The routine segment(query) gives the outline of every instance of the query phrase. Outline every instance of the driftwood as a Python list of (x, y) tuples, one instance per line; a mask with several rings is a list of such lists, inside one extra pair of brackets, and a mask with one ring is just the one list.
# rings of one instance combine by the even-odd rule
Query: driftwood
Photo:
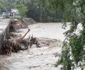
[(16, 44), (9, 40), (4, 40), (4, 42), (2, 44), (2, 49), (1, 47), (2, 51), (1, 54), (11, 54), (11, 52), (18, 52), (18, 50), (20, 46), (18, 44), (16, 47)]
[(8, 39), (3, 42), (2, 53), (3, 54), (11, 54), (11, 52), (18, 52), (20, 50), (27, 50), (28, 48), (32, 48), (34, 44), (36, 47), (53, 47), (60, 46), (61, 48), (62, 42), (59, 40), (46, 38), (37, 38), (32, 36), (30, 37), (29, 38), (20, 40), (21, 41), (17, 44), (16, 40)]
[(33, 44), (34, 44), (38, 45), (37, 44), (36, 38), (30, 37), (32, 38), (29, 38), (21, 40), (18, 42), (17, 41), (12, 39), (8, 39), (4, 40), (2, 44), (2, 48), (0, 49), (2, 49), (1, 54), (11, 54), (11, 52), (18, 52), (20, 50), (27, 50), (30, 45), (30, 49)]
[(17, 43), (9, 39), (6, 40), (4, 40), (4, 42), (2, 44), (2, 49), (1, 47), (2, 51), (1, 54), (11, 54), (11, 52), (18, 52), (20, 50), (27, 50), (28, 49), (28, 45), (30, 45), (24, 40), (22, 40), (20, 44), (15, 44)]
[[(26, 33), (24, 34), (25, 35), (20, 38), (21, 39), (16, 39), (12, 38), (12, 39), (10, 38), (15, 36), (16, 37), (18, 35), (10, 34), (8, 34), (12, 36), (10, 36), (5, 40), (4, 41), (2, 44), (2, 49), (1, 47), (2, 51), (1, 54), (10, 54), (12, 52), (18, 52), (20, 50), (24, 50), (28, 49), (28, 43), (24, 40), (23, 39), (27, 34), (30, 30), (29, 28)], [(14, 31), (9, 31), (12, 32)], [(10, 25), (10, 27), (11, 27), (11, 26)]]

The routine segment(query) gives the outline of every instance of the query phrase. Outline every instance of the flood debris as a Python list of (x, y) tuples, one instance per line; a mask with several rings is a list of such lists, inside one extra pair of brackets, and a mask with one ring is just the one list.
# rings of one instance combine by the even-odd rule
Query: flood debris
[(22, 21), (19, 19), (13, 19), (10, 21), (10, 25), (9, 30), (10, 32), (14, 32), (21, 28), (22, 28), (23, 24), (22, 26)]
[[(28, 40), (22, 39), (29, 33), (30, 29), (28, 28), (27, 32), (22, 36), (19, 35), (19, 36), (16, 34), (15, 34), (19, 28), (23, 28), (20, 26), (22, 25), (20, 20), (16, 19), (17, 20), (12, 20), (10, 21), (9, 32), (9, 37), (8, 35), (7, 39), (4, 40), (2, 44), (1, 50), (2, 50), (0, 54), (4, 54), (8, 55), (12, 53), (10, 52), (18, 52), (20, 50), (27, 50), (29, 45), (31, 49), (32, 43), (33, 45), (36, 41), (36, 38), (31, 37), (29, 38), (26, 39)], [(21, 36), (20, 37), (20, 38), (17, 37)], [(31, 38), (31, 39), (30, 40), (30, 38)]]
[[(16, 53), (21, 50), (30, 50), (28, 49), (33, 47), (33, 45), (36, 45), (34, 46), (38, 48), (43, 47), (53, 47), (60, 46), (61, 48), (61, 43), (63, 43), (59, 40), (46, 38), (38, 38), (31, 36), (31, 37), (24, 39), (20, 40), (18, 39), (16, 40), (12, 39), (8, 39), (3, 42), (2, 53), (0, 54), (7, 54), (8, 55), (12, 53), (10, 52), (15, 52)], [(18, 44), (17, 45), (17, 43), (18, 43)]]
[(6, 41), (5, 39), (2, 45), (2, 54), (8, 54), (6, 55), (11, 54), (11, 52), (18, 52), (18, 51), (20, 48), (20, 46), (15, 44), (15, 43), (7, 39)]
[(12, 53), (12, 52), (16, 52), (16, 53), (21, 50), (28, 50), (28, 49), (33, 47), (35, 44), (35, 47), (39, 47), (37, 48), (44, 47), (52, 47), (61, 46), (61, 43), (63, 43), (59, 40), (46, 38), (42, 37), (41, 38), (37, 37), (39, 38), (32, 36), (27, 37), (29, 38), (24, 39), (25, 36), (29, 33), (30, 29), (28, 28), (27, 32), (22, 36), (23, 35), (18, 35), (16, 32), (16, 30), (20, 29), (15, 27), (20, 27), (21, 25), (21, 21), (19, 20), (16, 21), (11, 21), (10, 29), (9, 32), (10, 30), (9, 37), (8, 38), (4, 40), (2, 44), (2, 48), (0, 49), (2, 49), (1, 54), (5, 54), (8, 55)]
[[(28, 44), (24, 42), (26, 41), (22, 40), (27, 34), (30, 30), (29, 28), (28, 30), (25, 34), (24, 36), (19, 39), (15, 38), (17, 39), (13, 38), (18, 36), (14, 34), (11, 32), (16, 32), (15, 28), (16, 29), (17, 26), (18, 28), (21, 24), (19, 20), (13, 20), (10, 22), (9, 29), (9, 37), (8, 35), (7, 39), (4, 40), (2, 44), (1, 51), (2, 49), (1, 54), (11, 54), (11, 52), (18, 52), (20, 50), (24, 50), (28, 49)], [(23, 46), (24, 46), (24, 47), (23, 48)]]
[(30, 45), (24, 40), (22, 40), (18, 45), (16, 41), (15, 43), (15, 40), (7, 39), (6, 41), (5, 39), (2, 45), (2, 49), (1, 47), (2, 51), (1, 55), (2, 54), (7, 54), (8, 55), (12, 53), (10, 52), (16, 52), (16, 53), (20, 50), (27, 50), (28, 49), (28, 45)]
[(55, 46), (61, 47), (62, 43), (62, 41), (55, 39), (53, 39), (41, 37), (39, 38), (37, 38), (38, 44), (38, 46), (43, 47), (43, 46), (48, 47), (57, 47)]
[[(32, 36), (26, 39), (24, 39), (26, 42), (27, 40), (29, 44), (29, 46), (31, 49), (33, 45), (34, 45), (39, 48), (42, 47), (57, 47), (55, 46), (61, 47), (62, 45), (62, 41), (55, 39), (46, 38), (42, 37), (37, 37), (39, 38), (35, 37)], [(28, 41), (28, 40), (29, 40), (30, 41)]]
[(1, 54), (3, 54), (8, 55), (12, 53), (10, 52), (16, 52), (16, 53), (20, 50), (27, 50), (30, 45), (30, 49), (32, 45), (35, 44), (36, 44), (36, 38), (32, 38), (31, 36), (31, 39), (27, 38), (27, 39), (20, 40), (18, 39), (16, 40), (12, 39), (8, 39), (4, 40), (2, 44), (2, 48), (0, 49), (2, 49)]

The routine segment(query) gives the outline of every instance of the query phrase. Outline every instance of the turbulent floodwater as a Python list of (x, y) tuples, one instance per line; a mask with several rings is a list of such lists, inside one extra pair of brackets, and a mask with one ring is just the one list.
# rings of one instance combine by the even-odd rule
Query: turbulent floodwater
[[(31, 30), (25, 38), (26, 38), (31, 35), (32, 36), (33, 35), (35, 37), (44, 37), (49, 38), (62, 40), (62, 42), (65, 38), (66, 37), (62, 34), (67, 30), (68, 30), (69, 27), (66, 28), (68, 29), (63, 29), (62, 27), (62, 23), (37, 23), (39, 24), (30, 25), (29, 27)], [(20, 29), (24, 32), (26, 32), (28, 30), (26, 29)], [(23, 35), (23, 34), (22, 33), (22, 35)]]
[[(57, 54), (61, 54), (61, 47), (57, 45), (54, 47), (45, 47), (39, 48), (33, 47), (25, 51), (21, 51), (17, 53), (13, 53), (9, 56), (0, 55), (0, 70), (60, 70), (60, 65), (59, 67), (55, 67), (54, 65), (59, 58), (59, 56), (55, 57), (56, 52)], [(53, 23), (43, 23), (45, 24), (41, 23), (37, 23), (39, 24), (30, 25), (29, 27), (31, 30), (25, 38), (27, 38), (31, 35), (35, 36), (36, 37), (43, 37), (47, 38), (58, 39), (63, 41), (65, 37), (64, 38), (63, 32), (67, 31), (63, 29), (62, 30), (62, 25), (60, 22), (59, 24)], [(19, 29), (21, 30), (18, 30), (22, 32), (18, 33), (19, 34), (25, 35), (23, 34), (28, 30), (26, 29)]]

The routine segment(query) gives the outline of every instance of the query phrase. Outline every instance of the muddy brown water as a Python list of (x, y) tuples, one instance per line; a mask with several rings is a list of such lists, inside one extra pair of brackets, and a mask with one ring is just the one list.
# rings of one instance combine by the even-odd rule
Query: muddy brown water
[[(8, 56), (4, 55), (0, 55), (0, 70), (60, 70), (60, 67), (62, 66), (56, 67), (54, 66), (56, 62), (57, 60), (58, 62), (59, 56), (55, 57), (55, 55), (56, 53), (60, 55), (61, 53), (61, 43), (59, 42), (58, 44), (52, 47), (52, 45), (51, 43), (51, 47), (45, 46), (40, 48), (36, 48), (34, 44), (31, 49), (30, 47), (29, 49), (24, 51), (20, 51), (17, 53), (12, 53), (12, 54)], [(39, 38), (41, 37), (44, 38), (56, 39), (60, 40), (58, 39), (62, 40), (64, 39), (63, 32), (66, 30), (63, 30), (61, 26), (62, 26), (61, 22), (60, 24), (50, 23), (51, 24), (47, 23), (49, 24), (45, 23), (47, 24), (43, 23), (45, 24), (41, 23), (37, 23), (39, 24), (30, 25), (29, 27), (31, 30), (25, 38), (25, 39), (29, 37), (30, 35)], [(23, 36), (24, 34), (27, 30), (27, 28), (22, 29), (18, 30), (21, 31), (16, 33), (16, 34), (21, 35)]]

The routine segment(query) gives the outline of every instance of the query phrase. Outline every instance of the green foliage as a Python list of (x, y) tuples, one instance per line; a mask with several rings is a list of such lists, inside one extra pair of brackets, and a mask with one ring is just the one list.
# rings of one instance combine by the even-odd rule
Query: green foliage
[(74, 60), (76, 63), (77, 65), (79, 61), (82, 61), (83, 55), (83, 45), (81, 39), (81, 37), (79, 37), (75, 35), (76, 36), (71, 37), (70, 39), (70, 43), (72, 55), (74, 59)]
[(8, 11), (12, 8), (18, 8), (18, 9), (21, 15), (22, 13), (22, 16), (25, 16), (28, 9), (27, 8), (28, 0), (0, 0), (0, 12), (1, 12), (5, 11), (4, 12)]
[(66, 47), (63, 49), (61, 59), (56, 63), (56, 67), (57, 66), (61, 64), (63, 65), (63, 69), (62, 67), (61, 70), (72, 70), (74, 68), (73, 65), (73, 60), (71, 58), (71, 54), (69, 53), (70, 49), (67, 45), (66, 43)]
[(27, 7), (22, 4), (18, 5), (17, 6), (19, 11), (22, 16), (24, 16), (25, 15), (27, 11)]
[(57, 12), (55, 13), (50, 12), (48, 8), (49, 4), (47, 0), (0, 0), (0, 12), (1, 12), (5, 11), (3, 12), (10, 11), (11, 8), (17, 8), (22, 16), (25, 17), (25, 16), (28, 17), (33, 18), (35, 21), (40, 22), (54, 22), (59, 21), (57, 22), (61, 21), (62, 17), (60, 13)]
[[(54, 13), (50, 12), (48, 9), (48, 2), (45, 0), (30, 0), (32, 1), (28, 2), (28, 9), (29, 9), (26, 14), (27, 14), (27, 17), (30, 17), (34, 19), (35, 21), (40, 22), (52, 22), (61, 21), (62, 17), (58, 12)], [(42, 3), (43, 3), (43, 4), (42, 5)]]
[[(85, 0), (45, 0), (48, 1), (48, 7), (51, 11), (56, 12), (56, 11), (60, 13), (63, 17), (64, 22), (70, 21), (71, 23), (70, 28), (69, 30), (65, 32), (65, 36), (66, 36), (62, 49), (62, 53), (61, 58), (58, 63), (57, 65), (60, 64), (64, 65), (63, 66), (62, 70), (75, 70), (73, 69), (77, 66), (81, 67), (85, 64), (83, 64), (85, 57), (84, 58), (85, 54)], [(78, 33), (80, 34), (75, 33), (76, 30), (79, 23), (81, 23), (82, 27), (82, 30)]]

